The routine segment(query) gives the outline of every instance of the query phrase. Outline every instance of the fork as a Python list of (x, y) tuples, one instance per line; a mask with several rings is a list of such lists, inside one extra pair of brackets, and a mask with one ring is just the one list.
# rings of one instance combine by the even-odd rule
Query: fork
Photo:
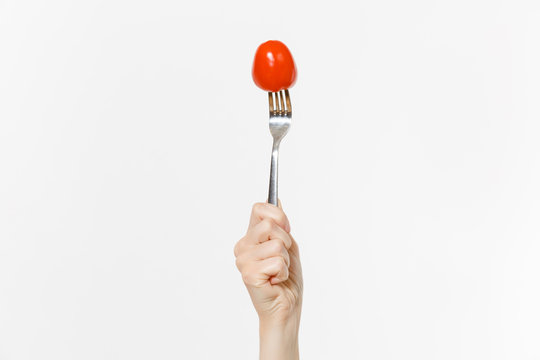
[(269, 126), (273, 141), (271, 160), (270, 179), (269, 186), (268, 203), (278, 206), (278, 167), (279, 147), (282, 140), (288, 132), (291, 123), (292, 113), (292, 109), (288, 89), (277, 92), (268, 92), (269, 106)]

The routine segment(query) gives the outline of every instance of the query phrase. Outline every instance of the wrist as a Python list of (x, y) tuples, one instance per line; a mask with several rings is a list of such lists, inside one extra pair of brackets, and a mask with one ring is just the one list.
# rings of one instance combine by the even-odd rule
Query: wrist
[(276, 319), (261, 319), (259, 328), (260, 342), (260, 360), (295, 360), (299, 359), (298, 335), (300, 320), (300, 315), (296, 316), (292, 316), (286, 319), (274, 320)]

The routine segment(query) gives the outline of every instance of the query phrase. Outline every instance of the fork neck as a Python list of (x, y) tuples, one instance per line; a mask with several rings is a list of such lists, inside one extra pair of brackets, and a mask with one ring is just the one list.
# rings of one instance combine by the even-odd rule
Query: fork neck
[(280, 142), (281, 144), (282, 137), (273, 137), (273, 144), (272, 148), (274, 152), (275, 151), (279, 150)]

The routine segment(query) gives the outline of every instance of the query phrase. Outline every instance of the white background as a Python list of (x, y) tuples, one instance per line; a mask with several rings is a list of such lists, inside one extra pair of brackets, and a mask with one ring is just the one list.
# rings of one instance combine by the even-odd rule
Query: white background
[(309, 2), (261, 1), (12, 1), (0, 1), (0, 359), (256, 359), (258, 346), (257, 319), (234, 263), (232, 248), (245, 231), (252, 203), (266, 199), (271, 139), (267, 127), (267, 96), (252, 83), (250, 69), (256, 46), (267, 39), (280, 39), (290, 47), (299, 68), (298, 84), (292, 89), (293, 125), (281, 148), (280, 195), (301, 248), (305, 281), (305, 298), (300, 340), (303, 359), (540, 359), (540, 8), (537, 1), (506, 0)]

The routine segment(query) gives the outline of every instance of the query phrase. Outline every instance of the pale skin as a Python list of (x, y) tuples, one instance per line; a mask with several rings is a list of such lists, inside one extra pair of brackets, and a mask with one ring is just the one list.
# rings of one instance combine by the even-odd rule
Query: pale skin
[(290, 224), (282, 208), (266, 203), (258, 203), (253, 206), (247, 233), (236, 244), (234, 250), (237, 265), (259, 318), (260, 360), (299, 360), (298, 338), (302, 301), (303, 286), (301, 266), (299, 256), (298, 246), (290, 233)]

